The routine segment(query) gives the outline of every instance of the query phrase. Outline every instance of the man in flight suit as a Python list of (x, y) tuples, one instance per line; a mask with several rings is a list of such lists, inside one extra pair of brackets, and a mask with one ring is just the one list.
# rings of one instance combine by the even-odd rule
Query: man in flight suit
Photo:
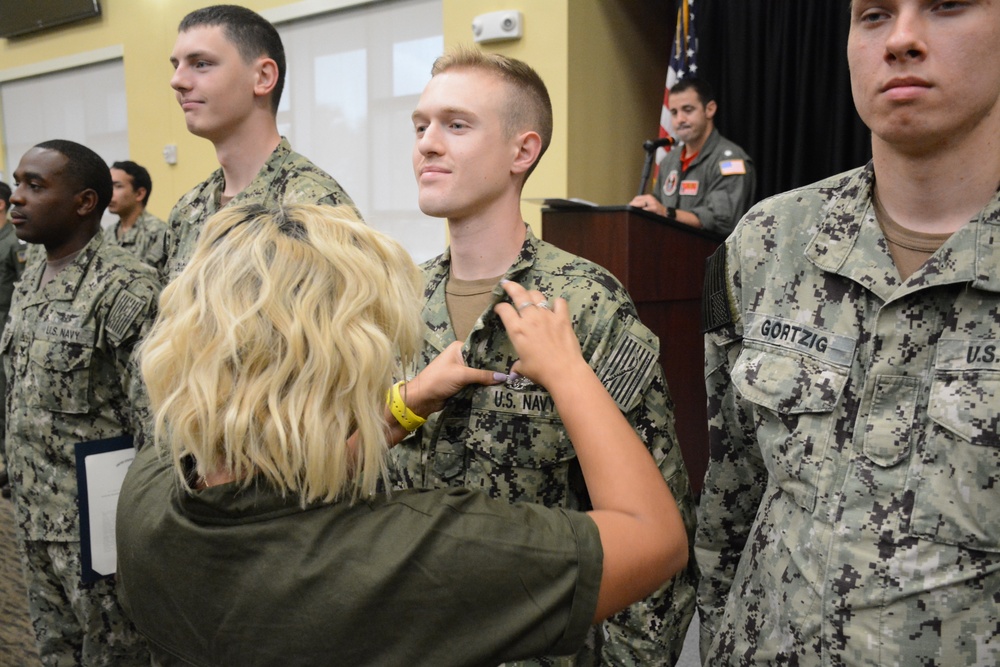
[(754, 201), (755, 175), (752, 161), (742, 148), (721, 135), (713, 125), (717, 106), (711, 86), (704, 80), (691, 77), (680, 80), (671, 88), (668, 103), (674, 129), (681, 143), (674, 147), (660, 163), (653, 194), (638, 195), (630, 202), (631, 206), (648, 210), (693, 227), (707, 230), (723, 236), (729, 234)]

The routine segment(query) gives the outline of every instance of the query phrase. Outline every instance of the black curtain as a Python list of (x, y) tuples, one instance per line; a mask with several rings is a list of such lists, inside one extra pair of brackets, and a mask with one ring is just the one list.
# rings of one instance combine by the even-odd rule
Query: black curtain
[(846, 46), (850, 17), (848, 0), (695, 0), (699, 74), (714, 85), (719, 108), (715, 121), (720, 132), (742, 146), (753, 159), (758, 173), (757, 200), (865, 164), (871, 157), (870, 134), (857, 115), (852, 100), (846, 56)]

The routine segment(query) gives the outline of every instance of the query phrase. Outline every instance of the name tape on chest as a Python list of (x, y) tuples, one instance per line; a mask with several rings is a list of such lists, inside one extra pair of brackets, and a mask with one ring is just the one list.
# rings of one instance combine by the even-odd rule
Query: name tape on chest
[(746, 316), (745, 339), (759, 341), (804, 354), (842, 366), (848, 366), (853, 359), (856, 340), (852, 337), (837, 334), (815, 327), (780, 317), (752, 312)]
[(36, 337), (41, 340), (62, 342), (81, 343), (92, 343), (94, 339), (94, 331), (80, 328), (80, 327), (53, 322), (42, 322), (39, 329), (36, 333)]
[(530, 384), (530, 389), (524, 388), (520, 385), (505, 385), (490, 386), (476, 391), (472, 398), (472, 407), (474, 411), (499, 412), (514, 415), (521, 415), (533, 418), (559, 419), (554, 401), (549, 393), (537, 385)]

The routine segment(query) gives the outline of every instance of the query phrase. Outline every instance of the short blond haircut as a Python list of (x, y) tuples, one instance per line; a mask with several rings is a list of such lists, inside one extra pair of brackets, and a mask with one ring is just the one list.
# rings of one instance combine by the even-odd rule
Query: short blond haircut
[[(219, 470), (231, 473), (245, 487), (262, 478), (282, 492), (299, 495), (302, 503), (372, 494), (386, 474), (387, 432), (384, 416), (386, 392), (401, 360), (412, 359), (422, 338), (420, 272), (406, 252), (397, 242), (361, 223), (351, 209), (300, 205), (271, 210), (256, 204), (224, 209), (208, 220), (190, 264), (162, 293), (159, 317), (141, 350), (141, 366), (154, 416), (156, 444), (170, 452), (177, 471), (185, 482), (185, 458), (194, 457), (197, 475)], [(347, 439), (357, 431), (357, 450), (348, 450)]]
[(550, 97), (543, 81), (534, 69), (522, 61), (498, 54), (484, 52), (473, 47), (460, 46), (439, 57), (432, 66), (432, 76), (454, 69), (472, 69), (486, 72), (498, 77), (509, 86), (511, 93), (508, 97), (508, 107), (503, 111), (504, 127), (508, 137), (527, 130), (538, 132), (541, 139), (541, 148), (538, 158), (525, 175), (525, 179), (530, 175), (550, 145), (553, 131), (553, 115)]

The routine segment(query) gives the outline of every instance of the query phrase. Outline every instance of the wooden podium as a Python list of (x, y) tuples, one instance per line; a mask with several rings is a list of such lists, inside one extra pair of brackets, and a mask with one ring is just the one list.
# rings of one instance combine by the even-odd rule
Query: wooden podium
[(722, 242), (723, 238), (643, 210), (630, 207), (581, 207), (570, 208), (545, 208), (542, 212), (543, 238), (554, 245), (602, 265), (621, 281), (635, 302), (640, 318), (660, 339), (660, 358), (675, 406), (676, 430), (694, 493), (700, 494), (708, 459), (708, 446), (703, 337), (701, 331), (701, 298), (706, 260)]

